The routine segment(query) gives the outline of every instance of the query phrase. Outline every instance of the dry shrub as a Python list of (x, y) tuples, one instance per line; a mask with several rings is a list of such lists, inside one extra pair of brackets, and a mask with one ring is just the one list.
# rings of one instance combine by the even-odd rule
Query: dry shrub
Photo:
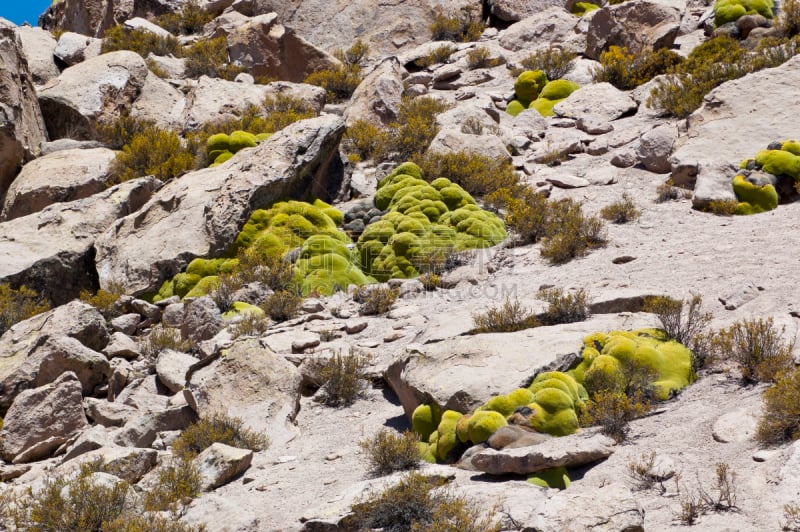
[(734, 199), (729, 199), (727, 200), (714, 200), (710, 202), (706, 210), (716, 215), (723, 216), (733, 216), (739, 203)]
[(460, 151), (447, 153), (429, 152), (414, 158), (414, 162), (419, 165), (423, 175), (432, 180), (442, 176), (461, 186), (473, 196), (482, 197), (500, 189), (514, 186), (519, 181), (511, 162), (500, 158), (494, 158), (468, 151)]
[(162, 37), (145, 30), (133, 29), (118, 25), (106, 30), (101, 49), (101, 53), (106, 53), (123, 50), (133, 51), (146, 59), (150, 53), (160, 56), (174, 55), (178, 57), (182, 56), (182, 48), (178, 40), (174, 36)]
[(153, 327), (148, 335), (141, 344), (142, 354), (149, 358), (154, 359), (158, 356), (161, 351), (167, 349), (182, 352), (189, 352), (194, 347), (189, 339), (183, 339), (180, 330), (168, 327), (158, 324)]
[(367, 376), (365, 370), (370, 362), (370, 357), (360, 355), (352, 351), (346, 354), (336, 353), (322, 363), (318, 363), (314, 370), (316, 381), (323, 383), (315, 399), (328, 406), (348, 406), (364, 395), (367, 385)]
[(362, 79), (361, 75), (362, 63), (369, 52), (369, 45), (359, 39), (348, 49), (344, 50), (336, 48), (332, 54), (342, 63), (342, 67), (321, 70), (311, 73), (303, 82), (322, 87), (326, 90), (329, 101), (343, 101), (350, 98)]
[(584, 289), (579, 289), (574, 292), (566, 293), (560, 288), (547, 288), (539, 291), (537, 297), (542, 300), (548, 302), (548, 309), (539, 318), (543, 325), (551, 325), (578, 322), (586, 320), (590, 314), (588, 306), (588, 295)]
[(800, 33), (800, 0), (784, 0), (781, 4), (781, 14), (778, 19), (776, 26), (784, 37), (792, 37)]
[(294, 265), (283, 257), (271, 254), (264, 250), (257, 244), (240, 251), (237, 255), (239, 262), (234, 271), (239, 277), (242, 284), (257, 282), (262, 284), (275, 291), (285, 289), (291, 286), (294, 276)]
[(175, 513), (181, 513), (191, 500), (200, 495), (200, 488), (201, 476), (198, 467), (189, 457), (185, 459), (179, 459), (168, 465), (163, 466), (158, 472), (158, 481), (153, 489), (145, 493), (143, 499), (144, 510), (154, 512), (167, 511)]
[(173, 453), (180, 458), (189, 461), (214, 443), (221, 443), (238, 448), (259, 451), (266, 449), (269, 442), (265, 435), (245, 428), (243, 420), (223, 413), (215, 413), (208, 417), (205, 417), (190, 425), (175, 441), (172, 446)]
[(489, 49), (483, 46), (479, 46), (468, 51), (466, 56), (467, 60), (468, 69), (477, 69), (497, 66), (498, 63), (496, 59), (492, 59)]
[(103, 532), (204, 532), (207, 530), (203, 525), (195, 526), (178, 521), (171, 517), (160, 514), (149, 514), (147, 515), (126, 515), (104, 525)]
[(644, 491), (655, 488), (663, 495), (666, 491), (666, 486), (662, 483), (666, 479), (655, 470), (656, 460), (657, 455), (655, 450), (648, 453), (641, 453), (639, 460), (633, 460), (627, 463), (628, 474), (636, 483), (636, 489)]
[(608, 82), (621, 90), (630, 90), (649, 81), (654, 77), (674, 70), (683, 60), (681, 56), (670, 50), (663, 48), (655, 51), (651, 50), (645, 50), (641, 52), (630, 52), (626, 47), (611, 46), (608, 50), (602, 53), (599, 58), (600, 66), (595, 68), (594, 73), (595, 80), (599, 82)]
[(544, 238), (540, 251), (541, 255), (554, 264), (563, 264), (573, 259), (584, 255), (591, 249), (604, 246), (606, 242), (605, 228), (601, 220), (594, 216), (588, 216), (584, 214), (581, 204), (570, 199), (553, 202), (548, 202), (549, 207), (545, 221)]
[(427, 55), (417, 59), (414, 63), (417, 67), (426, 68), (439, 63), (445, 63), (449, 60), (450, 56), (459, 50), (454, 46), (446, 44), (437, 47), (434, 49)]
[(186, 59), (185, 72), (188, 77), (197, 78), (204, 75), (209, 77), (225, 79), (231, 81), (245, 69), (241, 67), (231, 63), (227, 48), (227, 39), (222, 36), (211, 39), (200, 39), (185, 52)]
[(195, 0), (191, 0), (183, 4), (180, 10), (176, 12), (167, 13), (156, 18), (155, 23), (173, 34), (191, 35), (202, 31), (204, 26), (213, 19), (213, 15), (201, 7)]
[(370, 471), (376, 476), (388, 475), (394, 472), (416, 468), (422, 460), (419, 445), (419, 437), (415, 432), (407, 430), (401, 433), (397, 433), (387, 428), (383, 428), (371, 438), (361, 441), (359, 445), (366, 455)]
[(145, 126), (142, 131), (133, 135), (130, 140), (115, 157), (110, 169), (111, 179), (110, 183), (114, 184), (145, 176), (152, 175), (163, 181), (167, 181), (194, 168), (194, 154), (184, 146), (179, 136), (173, 132), (162, 130), (154, 126)]
[(763, 410), (759, 423), (756, 439), (763, 444), (778, 444), (789, 441), (800, 439), (800, 369), (796, 368), (780, 375), (775, 383), (763, 393)]
[(368, 120), (360, 119), (353, 122), (346, 132), (343, 139), (343, 147), (349, 154), (358, 156), (359, 160), (374, 158), (377, 160), (381, 159), (388, 152), (389, 134), (388, 130)]
[(713, 315), (709, 312), (704, 312), (702, 308), (702, 296), (696, 295), (690, 299), (684, 300), (678, 300), (665, 296), (650, 297), (645, 300), (643, 311), (655, 314), (668, 337), (675, 340), (689, 348), (692, 352), (692, 364), (695, 371), (699, 370), (707, 364), (711, 355), (710, 336), (708, 328)]
[(539, 323), (535, 315), (516, 298), (512, 300), (507, 296), (502, 305), (497, 307), (493, 307), (482, 313), (476, 313), (472, 315), (473, 325), (472, 333), (476, 334), (483, 333), (508, 332), (513, 332), (538, 326)]
[(582, 426), (600, 426), (602, 432), (618, 442), (624, 441), (628, 437), (630, 421), (647, 413), (650, 409), (650, 403), (638, 392), (630, 396), (623, 392), (601, 390), (594, 393), (579, 416)]
[(262, 315), (252, 312), (245, 312), (230, 328), (231, 335), (235, 338), (247, 336), (262, 336), (269, 329), (269, 320)]
[(540, 70), (544, 72), (548, 80), (553, 80), (560, 79), (569, 72), (576, 57), (575, 53), (568, 50), (564, 50), (553, 46), (536, 50), (520, 61), (520, 66), (511, 70), (512, 76), (516, 77), (525, 71), (531, 71)]
[(94, 307), (101, 312), (106, 319), (109, 320), (122, 314), (121, 310), (117, 308), (116, 303), (120, 296), (124, 295), (124, 289), (122, 285), (118, 283), (112, 283), (107, 290), (103, 289), (99, 289), (93, 295), (90, 291), (86, 290), (81, 291), (79, 295), (80, 300)]
[(277, 290), (267, 298), (261, 306), (262, 310), (274, 321), (279, 322), (286, 321), (295, 317), (299, 311), (299, 308), (302, 302), (302, 298), (295, 290), (289, 289)]
[(8, 284), (0, 284), (0, 336), (13, 325), (43, 312), (50, 310), (50, 306), (48, 302), (39, 296), (35, 290), (30, 289), (23, 285), (16, 289), (11, 288)]
[(359, 308), (360, 315), (380, 315), (389, 312), (396, 301), (399, 293), (394, 289), (387, 286), (365, 286), (357, 289), (354, 299), (361, 304)]
[(451, 17), (440, 13), (436, 17), (430, 27), (431, 35), (431, 40), (436, 41), (470, 42), (478, 40), (485, 29), (485, 24), (476, 16), (471, 13), (463, 13), (458, 16)]
[(434, 291), (442, 286), (442, 280), (439, 274), (431, 272), (420, 275), (419, 279), (423, 286), (426, 291)]
[(475, 501), (462, 496), (457, 496), (441, 489), (447, 481), (439, 477), (429, 477), (416, 472), (410, 472), (398, 483), (382, 491), (371, 494), (361, 499), (352, 506), (353, 528), (360, 530), (380, 528), (386, 532), (444, 532), (449, 531), (470, 532), (499, 532), (500, 526), (494, 521), (494, 511), (484, 517)]
[(120, 150), (125, 144), (130, 144), (134, 137), (141, 135), (150, 130), (156, 129), (155, 122), (132, 117), (129, 113), (124, 112), (112, 122), (107, 124), (99, 124), (97, 128), (98, 140), (114, 150)]
[(794, 504), (785, 504), (783, 510), (784, 520), (781, 524), (781, 530), (789, 532), (800, 532), (800, 505)]
[(670, 179), (665, 183), (660, 184), (657, 188), (657, 195), (655, 199), (655, 203), (665, 203), (665, 202), (691, 198), (692, 192), (688, 190), (685, 190), (675, 186)]
[(600, 216), (604, 219), (616, 224), (622, 224), (636, 220), (640, 217), (641, 211), (636, 206), (631, 196), (627, 192), (622, 194), (621, 200), (601, 208)]
[(743, 379), (748, 383), (765, 382), (773, 382), (794, 367), (792, 352), (794, 347), (793, 342), (786, 343), (783, 338), (785, 327), (779, 329), (774, 325), (773, 318), (764, 319), (760, 318), (756, 320), (744, 319), (735, 323), (729, 328), (719, 331), (713, 338), (712, 346), (715, 354), (721, 358), (727, 357), (735, 361), (740, 367)]

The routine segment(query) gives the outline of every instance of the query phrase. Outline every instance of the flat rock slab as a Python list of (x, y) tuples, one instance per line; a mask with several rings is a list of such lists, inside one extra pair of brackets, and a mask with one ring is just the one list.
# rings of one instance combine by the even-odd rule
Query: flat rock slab
[(565, 530), (594, 530), (634, 532), (644, 532), (644, 509), (630, 490), (620, 483), (612, 483), (599, 488), (574, 485), (569, 489), (560, 491), (548, 499), (537, 509), (535, 517), (524, 524), (530, 529), (545, 532), (561, 532)]
[(593, 463), (606, 458), (614, 452), (614, 442), (610, 437), (599, 434), (588, 435), (581, 433), (577, 433), (572, 435), (550, 439), (533, 446), (499, 450), (487, 449), (474, 456), (471, 463), (479, 470), (493, 475), (514, 474), (525, 475), (556, 467), (576, 467)]
[(638, 106), (635, 100), (609, 83), (603, 82), (583, 87), (574, 92), (564, 100), (554, 106), (554, 111), (558, 116), (571, 118), (579, 120), (592, 120), (604, 122), (612, 121), (635, 112)]
[(719, 417), (714, 423), (712, 429), (712, 435), (715, 440), (721, 443), (742, 443), (751, 440), (757, 431), (758, 423), (758, 416), (747, 409), (741, 409), (727, 413)]
[(583, 338), (591, 333), (622, 329), (633, 329), (652, 326), (652, 318), (645, 314), (632, 316), (597, 315), (584, 322), (529, 329), (512, 333), (495, 333), (456, 337), (444, 342), (416, 346), (414, 351), (395, 360), (385, 373), (389, 384), (398, 396), (409, 419), (416, 406), (424, 402), (435, 402), (444, 408), (466, 413), (479, 406), (495, 395), (507, 393), (524, 384), (543, 368), (564, 354), (577, 353), (581, 350)]

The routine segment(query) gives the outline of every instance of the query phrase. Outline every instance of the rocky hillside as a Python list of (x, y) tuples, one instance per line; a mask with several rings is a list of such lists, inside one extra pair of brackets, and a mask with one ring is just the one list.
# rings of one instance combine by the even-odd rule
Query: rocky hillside
[(34, 27), (0, 23), (0, 530), (142, 531), (387, 530), (800, 530), (800, 353), (795, 349), (800, 315), (795, 241), (800, 249), (800, 132), (794, 119), (800, 97), (800, 8), (795, 0), (718, 0), (712, 6), (690, 0), (446, 0), (319, 2), (308, 0), (56, 0)]

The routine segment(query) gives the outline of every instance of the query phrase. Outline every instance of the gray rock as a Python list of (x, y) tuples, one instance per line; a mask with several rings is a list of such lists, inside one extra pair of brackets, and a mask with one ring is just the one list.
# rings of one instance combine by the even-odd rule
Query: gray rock
[(577, 120), (576, 127), (581, 130), (592, 135), (600, 135), (614, 131), (614, 126), (609, 122), (605, 122), (597, 120), (590, 116), (584, 117)]
[(138, 120), (151, 121), (163, 129), (176, 130), (182, 130), (184, 125), (184, 114), (186, 103), (186, 97), (169, 83), (163, 80), (151, 72), (147, 75), (136, 99), (130, 106), (130, 115)]
[(526, 527), (543, 532), (559, 532), (570, 529), (581, 530), (600, 530), (634, 532), (644, 532), (644, 509), (629, 489), (620, 483), (608, 483), (601, 488), (573, 485), (569, 489), (560, 491), (545, 500), (541, 506), (536, 509), (534, 518), (525, 522)]
[(106, 189), (111, 164), (117, 153), (104, 147), (93, 149), (75, 149), (59, 151), (39, 158), (25, 165), (8, 190), (0, 214), (0, 221), (5, 221), (37, 212), (54, 203), (72, 201), (89, 197)]
[(552, 438), (550, 435), (531, 431), (519, 425), (509, 425), (500, 428), (491, 435), (487, 443), (491, 448), (497, 450), (518, 448), (535, 446)]
[(243, 24), (236, 27), (227, 37), (230, 60), (242, 65), (255, 76), (265, 76), (295, 82), (301, 82), (311, 73), (320, 70), (330, 70), (336, 68), (341, 63), (331, 55), (307, 41), (292, 29), (279, 23), (277, 14), (272, 13), (254, 17)]
[(722, 414), (714, 423), (712, 427), (712, 435), (715, 441), (722, 443), (743, 443), (752, 440), (757, 431), (759, 420), (757, 415), (748, 409), (745, 408)]
[(67, 461), (86, 453), (112, 444), (110, 436), (104, 426), (98, 425), (82, 432), (77, 438), (69, 447), (62, 460)]
[[(135, 484), (156, 466), (158, 459), (158, 452), (152, 449), (140, 448), (131, 448), (112, 446), (103, 446), (105, 447), (82, 454), (80, 459), (70, 463), (76, 468), (82, 463), (98, 461), (105, 470), (118, 472), (119, 476), (131, 484)], [(60, 468), (67, 469), (66, 464)]]
[(110, 123), (130, 108), (143, 86), (148, 75), (148, 70), (144, 60), (138, 54), (128, 51), (117, 51), (87, 60), (63, 71), (56, 81), (39, 91), (39, 101), (48, 131), (52, 138), (71, 137), (85, 140), (96, 138), (98, 125)]
[(511, 474), (530, 474), (556, 467), (577, 467), (593, 463), (606, 458), (614, 452), (614, 443), (612, 439), (600, 434), (587, 435), (582, 433), (577, 433), (572, 435), (550, 439), (533, 446), (499, 450), (487, 449), (472, 458), (472, 463), (478, 470), (494, 475)]
[(162, 323), (165, 327), (180, 328), (183, 323), (185, 311), (185, 305), (182, 303), (174, 303), (164, 307), (162, 315)]
[(531, 43), (536, 43), (536, 47), (543, 48), (557, 44), (560, 48), (578, 53), (583, 51), (586, 46), (586, 37), (580, 30), (578, 26), (580, 20), (560, 6), (544, 9), (510, 26), (500, 33), (498, 42), (503, 48), (514, 51), (524, 51), (529, 54), (531, 50)]
[(110, 227), (115, 220), (137, 210), (150, 198), (158, 183), (152, 176), (128, 181), (87, 198), (66, 203), (56, 203), (39, 212), (11, 220), (0, 224), (0, 282), (11, 283), (14, 287), (23, 284), (33, 289), (56, 305), (65, 303), (77, 297), (81, 290), (92, 290), (96, 288), (97, 280), (93, 260), (95, 253), (95, 239)]
[(161, 71), (166, 74), (167, 79), (184, 79), (186, 76), (186, 58), (181, 58), (158, 56), (151, 53), (147, 56), (148, 64), (152, 63)]
[(106, 30), (122, 21), (135, 17), (151, 18), (175, 10), (181, 3), (165, 0), (141, 0), (127, 1), (121, 0), (99, 1), (73, 0), (63, 0), (52, 4), (40, 17), (39, 25), (47, 30), (65, 30), (101, 38)]
[(194, 460), (199, 470), (201, 478), (201, 491), (210, 491), (229, 482), (240, 475), (250, 467), (253, 456), (253, 451), (248, 449), (241, 449), (216, 442), (200, 453)]
[(0, 449), (3, 459), (9, 462), (18, 462), (31, 461), (46, 457), (67, 440), (88, 426), (81, 402), (81, 383), (73, 372), (65, 372), (56, 381), (38, 388), (24, 391), (19, 394), (4, 417), (4, 423), (0, 433)]
[(103, 353), (110, 359), (119, 357), (128, 360), (136, 360), (142, 355), (140, 345), (129, 336), (121, 332), (117, 331), (112, 334), (109, 344), (103, 349)]
[(670, 47), (679, 33), (681, 16), (685, 8), (685, 2), (680, 1), (672, 3), (655, 0), (645, 0), (634, 4), (606, 5), (592, 14), (586, 36), (586, 57), (597, 60), (602, 52), (612, 45), (628, 47), (629, 49), (646, 47), (654, 49)]
[(574, 92), (567, 98), (554, 106), (554, 110), (557, 116), (584, 120), (593, 119), (598, 121), (609, 122), (636, 111), (637, 107), (635, 100), (609, 83), (603, 82), (583, 87)]
[(17, 30), (30, 71), (32, 79), (35, 84), (41, 85), (58, 76), (60, 72), (54, 60), (54, 52), (57, 42), (50, 33), (38, 27), (20, 26)]
[(44, 142), (41, 146), (41, 156), (49, 155), (59, 151), (77, 149), (87, 149), (104, 148), (105, 146), (98, 141), (84, 141), (72, 139), (57, 139), (51, 142)]
[(100, 399), (88, 397), (84, 399), (84, 408), (88, 419), (95, 423), (107, 427), (116, 427), (124, 425), (137, 411), (134, 407), (114, 402), (110, 402), (104, 399)]
[(757, 287), (751, 282), (746, 282), (745, 284), (736, 287), (718, 299), (724, 306), (726, 310), (735, 310), (758, 297), (759, 291)]
[(624, 147), (615, 151), (610, 160), (610, 164), (618, 168), (628, 168), (633, 166), (637, 163), (638, 159), (636, 152), (629, 147)]
[(34, 157), (41, 144), (47, 140), (47, 133), (41, 112), (37, 102), (31, 74), (22, 49), (22, 43), (14, 25), (4, 19), (0, 19), (0, 64), (4, 65), (0, 73), (0, 199), (1, 201), (23, 162), (30, 160)]
[(139, 17), (136, 17), (125, 20), (122, 25), (126, 28), (148, 32), (163, 38), (174, 37), (171, 33), (165, 29), (146, 19)]
[(640, 137), (636, 152), (637, 157), (640, 163), (648, 170), (655, 173), (669, 173), (671, 170), (671, 165), (669, 159), (675, 143), (678, 138), (678, 131), (676, 127), (670, 124), (663, 124), (648, 131)]
[(366, 76), (352, 95), (345, 117), (348, 127), (358, 120), (366, 120), (371, 122), (387, 124), (396, 118), (404, 91), (404, 84), (403, 79), (407, 72), (394, 56), (384, 60)]
[(112, 329), (127, 335), (133, 335), (136, 331), (141, 320), (141, 316), (137, 313), (127, 313), (112, 319), (109, 323)]
[(511, 155), (499, 137), (490, 134), (484, 135), (473, 135), (447, 129), (442, 129), (436, 136), (431, 143), (428, 149), (430, 153), (440, 153), (444, 154), (464, 151), (493, 159), (505, 160), (510, 162)]
[(52, 54), (68, 66), (74, 66), (86, 60), (99, 56), (101, 52), (102, 43), (102, 39), (95, 38), (75, 32), (64, 32), (60, 37)]
[(183, 430), (198, 419), (197, 414), (188, 406), (175, 406), (131, 418), (113, 437), (115, 443), (124, 447), (150, 447), (156, 439), (158, 432), (176, 430)]
[(162, 310), (158, 306), (141, 299), (134, 299), (130, 304), (132, 311), (139, 313), (143, 318), (151, 320), (157, 324), (161, 319)]
[[(339, 187), (334, 159), (338, 161), (338, 144), (344, 129), (342, 120), (334, 115), (296, 122), (253, 149), (242, 151), (224, 165), (189, 173), (172, 180), (135, 214), (119, 220), (97, 243), (97, 268), (102, 287), (114, 282), (122, 283), (127, 293), (135, 294), (157, 289), (165, 279), (176, 274), (194, 258), (214, 256), (223, 253), (230, 245), (253, 210), (305, 189), (311, 196), (328, 198), (328, 191)], [(159, 242), (158, 247), (150, 244), (155, 241)]]
[(563, 8), (564, 4), (561, 0), (488, 0), (491, 14), (503, 21), (510, 22), (516, 22), (538, 13), (545, 9), (553, 7)]
[(161, 383), (174, 393), (176, 393), (185, 387), (187, 374), (190, 368), (199, 361), (189, 354), (173, 351), (168, 349), (162, 351), (158, 356), (156, 363), (156, 373)]
[(196, 343), (213, 338), (223, 327), (223, 323), (220, 311), (212, 299), (208, 296), (204, 296), (193, 300), (185, 304), (185, 310), (182, 324), (181, 325), (181, 333), (183, 337), (191, 340)]

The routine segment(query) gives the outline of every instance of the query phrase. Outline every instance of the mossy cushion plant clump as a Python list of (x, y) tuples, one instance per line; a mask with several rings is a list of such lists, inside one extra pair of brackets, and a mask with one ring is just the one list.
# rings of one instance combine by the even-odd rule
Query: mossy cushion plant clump
[[(796, 190), (800, 185), (800, 142), (793, 140), (774, 142), (767, 149), (759, 151), (754, 158), (743, 161), (740, 166), (740, 171), (734, 178), (732, 184), (738, 202), (734, 214), (747, 215), (760, 213), (776, 209), (780, 200), (780, 196), (775, 186), (780, 180), (785, 179), (791, 180)], [(756, 171), (761, 172), (767, 177), (767, 182), (752, 173)]]
[(233, 155), (242, 149), (256, 146), (261, 142), (268, 139), (272, 134), (265, 133), (256, 135), (245, 131), (237, 130), (228, 135), (223, 133), (215, 134), (208, 138), (206, 148), (209, 162), (211, 161), (210, 167), (218, 166), (234, 156)]
[(540, 70), (526, 71), (519, 75), (515, 83), (515, 99), (508, 104), (506, 112), (514, 117), (524, 110), (529, 108), (537, 110), (543, 116), (554, 116), (553, 106), (581, 87), (577, 83), (563, 79), (548, 81), (546, 75)]
[(758, 14), (763, 16), (768, 19), (773, 19), (773, 0), (717, 0), (713, 9), (715, 17), (714, 22), (717, 28), (727, 23), (734, 22), (744, 15), (749, 15)]
[(374, 201), (376, 208), (387, 212), (380, 220), (366, 227), (358, 241), (362, 269), (381, 282), (393, 278), (413, 278), (421, 273), (418, 269), (419, 261), (441, 249), (463, 250), (489, 247), (500, 243), (508, 236), (502, 220), (493, 214), (480, 208), (470, 194), (458, 185), (445, 178), (438, 178), (429, 183), (423, 179), (419, 167), (412, 163), (403, 163), (380, 182)]
[(242, 251), (254, 249), (265, 256), (280, 257), (292, 249), (301, 248), (295, 268), (295, 286), (305, 295), (315, 291), (326, 295), (353, 284), (358, 286), (376, 281), (363, 273), (356, 265), (349, 237), (338, 228), (343, 219), (342, 212), (317, 199), (313, 204), (296, 201), (278, 202), (269, 209), (255, 210), (223, 258), (205, 259), (199, 258), (192, 261), (185, 270), (163, 284), (152, 300), (157, 301), (176, 295), (180, 297), (196, 297), (209, 294), (217, 285), (219, 274), (234, 272), (239, 262), (237, 255)]

